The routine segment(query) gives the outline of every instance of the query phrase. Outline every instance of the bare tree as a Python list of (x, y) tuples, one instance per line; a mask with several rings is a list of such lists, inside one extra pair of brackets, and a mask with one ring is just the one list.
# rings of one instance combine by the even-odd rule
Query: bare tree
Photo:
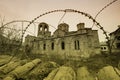
[(2, 18), (1, 14), (0, 16), (0, 34), (1, 36), (4, 30), (4, 28), (1, 28), (3, 26), (5, 19), (5, 17)]
[(21, 34), (20, 36), (20, 30), (17, 30), (17, 26), (15, 25), (11, 25), (3, 26), (5, 21), (5, 18), (0, 17), (1, 22), (0, 20), (0, 27), (1, 25), (0, 30), (0, 51), (4, 51), (7, 52), (8, 51), (9, 52), (11, 50), (15, 50), (15, 48), (19, 46)]

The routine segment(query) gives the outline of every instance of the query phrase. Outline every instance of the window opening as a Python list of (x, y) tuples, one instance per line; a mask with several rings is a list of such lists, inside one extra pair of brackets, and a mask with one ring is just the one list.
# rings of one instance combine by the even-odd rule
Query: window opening
[(46, 50), (46, 44), (43, 44), (43, 50)]
[(75, 46), (74, 44), (75, 50), (79, 50), (80, 49), (80, 45), (79, 40), (78, 40), (74, 41)]
[(61, 47), (63, 51), (65, 48), (65, 44), (62, 40)]
[(54, 42), (52, 42), (51, 47), (52, 50), (54, 50)]
[(106, 49), (106, 47), (103, 48)]

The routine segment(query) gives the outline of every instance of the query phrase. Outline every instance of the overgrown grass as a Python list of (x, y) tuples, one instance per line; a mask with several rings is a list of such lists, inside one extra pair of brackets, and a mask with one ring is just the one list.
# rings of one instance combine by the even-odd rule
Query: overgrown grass
[[(27, 56), (31, 59), (40, 58), (43, 62), (46, 61), (51, 61), (55, 62), (61, 66), (64, 65), (64, 66), (68, 66), (72, 67), (76, 72), (77, 68), (84, 66), (86, 66), (88, 69), (93, 75), (97, 73), (95, 72), (97, 72), (102, 68), (105, 66), (110, 65), (114, 67), (117, 67), (118, 69), (118, 65), (120, 62), (120, 53), (105, 54), (102, 54), (96, 55), (86, 59), (74, 60), (67, 58), (66, 58), (63, 56), (53, 54), (49, 55), (41, 54), (37, 54), (27, 53)], [(25, 53), (23, 51), (22, 53), (24, 54), (20, 54), (22, 52), (17, 53), (20, 55), (15, 55), (18, 57), (22, 57), (20, 58), (25, 59), (26, 57)]]
[(89, 70), (90, 69), (96, 71), (107, 65), (112, 65), (110, 66), (118, 67), (118, 64), (120, 60), (120, 54), (119, 53), (115, 53), (111, 54), (102, 54), (96, 55), (86, 59), (80, 60), (74, 60), (63, 57), (59, 55), (56, 55), (52, 54), (48, 56), (49, 55), (45, 55), (41, 54), (43, 55), (37, 54), (34, 55), (34, 54), (28, 56), (31, 57), (32, 59), (36, 58), (39, 58), (43, 60), (44, 61), (52, 61), (58, 63), (60, 65), (71, 66), (75, 68), (77, 68), (83, 66), (87, 66)]

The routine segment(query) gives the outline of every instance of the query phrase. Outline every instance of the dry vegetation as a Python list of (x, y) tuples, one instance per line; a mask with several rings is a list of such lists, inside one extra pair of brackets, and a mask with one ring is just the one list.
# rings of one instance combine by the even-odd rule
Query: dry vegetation
[[(9, 57), (14, 55), (14, 58), (10, 61), (14, 61), (19, 59), (20, 61), (24, 60), (23, 61), (27, 59), (27, 60), (26, 64), (27, 63), (31, 61), (37, 59), (35, 58), (39, 58), (42, 62), (34, 68), (33, 68), (28, 72), (26, 73), (28, 74), (24, 74), (21, 78), (15, 79), (18, 80), (27, 80), (29, 77), (29, 80), (34, 80), (32, 79), (38, 80), (42, 80), (46, 77), (47, 77), (50, 72), (60, 66), (71, 67), (75, 72), (76, 74), (78, 70), (78, 69), (82, 67), (86, 67), (88, 71), (93, 77), (96, 77), (98, 72), (102, 69), (107, 66), (111, 66), (116, 67), (119, 69), (120, 69), (120, 66), (117, 65), (120, 64), (120, 54), (118, 53), (114, 54), (116, 53), (110, 54), (102, 54), (96, 55), (86, 59), (74, 60), (68, 59), (64, 59), (57, 55), (53, 55), (49, 56), (45, 55), (38, 55), (32, 54), (32, 53), (26, 56), (25, 52), (21, 51), (15, 51), (14, 54), (7, 53), (5, 54), (10, 56), (1, 55), (3, 54), (0, 55), (1, 59), (3, 59), (2, 56), (5, 58), (5, 61), (2, 61), (6, 63), (4, 64), (3, 65), (1, 61), (1, 63), (2, 65), (0, 66), (7, 64), (7, 61), (8, 63), (11, 57)], [(57, 65), (56, 67), (49, 63), (49, 62), (53, 62), (56, 66)], [(21, 54), (22, 53), (24, 54)]]

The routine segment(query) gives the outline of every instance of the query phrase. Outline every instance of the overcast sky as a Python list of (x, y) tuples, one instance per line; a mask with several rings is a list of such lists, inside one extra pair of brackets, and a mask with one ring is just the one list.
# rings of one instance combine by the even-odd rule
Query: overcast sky
[[(50, 10), (63, 9), (74, 9), (88, 13), (94, 17), (98, 12), (100, 10), (106, 5), (112, 1), (114, 0), (0, 0), (0, 15), (1, 17), (5, 16), (6, 23), (7, 22), (14, 20), (30, 20), (30, 21), (39, 15), (45, 12), (52, 11)], [(108, 7), (99, 15), (98, 14), (97, 20), (104, 28), (106, 30), (109, 32), (111, 32), (117, 29), (118, 27), (116, 26), (120, 25), (120, 0), (117, 1)], [(69, 24), (71, 26), (70, 30), (76, 30), (76, 29), (75, 25), (79, 23), (80, 22), (85, 22), (86, 26), (87, 27), (91, 27), (92, 23), (88, 18), (86, 21), (86, 17), (84, 20), (84, 16), (76, 14), (68, 13), (67, 13), (64, 18), (61, 22), (65, 22)], [(46, 21), (48, 23), (52, 25), (57, 26), (60, 19), (63, 14), (64, 13), (54, 13), (40, 19), (40, 22)], [(102, 34), (99, 29), (97, 28), (94, 29), (98, 29), (99, 33), (100, 41), (103, 41), (104, 39), (104, 37), (102, 37)]]

